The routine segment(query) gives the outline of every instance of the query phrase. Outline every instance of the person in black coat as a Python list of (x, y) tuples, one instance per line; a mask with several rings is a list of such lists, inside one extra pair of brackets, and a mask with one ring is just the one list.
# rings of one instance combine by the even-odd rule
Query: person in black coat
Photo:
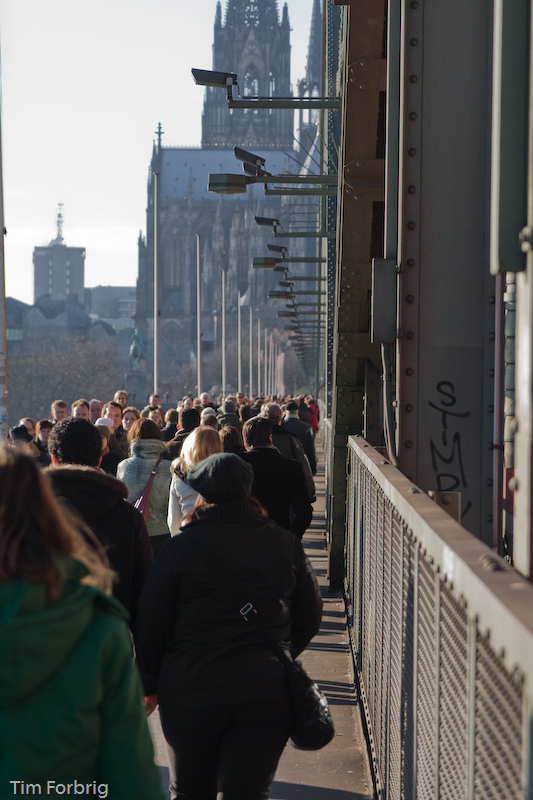
[(117, 575), (112, 595), (124, 605), (131, 617), (131, 629), (135, 629), (137, 604), (143, 585), (154, 559), (145, 522), (140, 512), (127, 502), (128, 490), (124, 483), (98, 469), (102, 452), (102, 437), (100, 431), (87, 420), (68, 418), (55, 425), (49, 439), (49, 449), (53, 464), (47, 470), (55, 495), (63, 499), (68, 507), (79, 515), (104, 547), (112, 569)]
[(311, 521), (312, 515), (312, 507), (305, 481), (301, 462), (282, 456), (272, 442), (272, 424), (264, 417), (254, 417), (243, 424), (243, 440), (247, 452), (240, 456), (253, 467), (254, 475), (252, 492), (267, 511), (270, 517), (280, 525), (293, 533), (301, 539)]
[(253, 471), (237, 454), (217, 453), (200, 462), (188, 474), (189, 483), (201, 496), (194, 511), (185, 520), (180, 533), (163, 546), (148, 577), (140, 601), (136, 643), (137, 661), (144, 682), (148, 714), (159, 704), (163, 731), (171, 750), (171, 797), (215, 798), (218, 790), (224, 797), (257, 800), (267, 797), (277, 764), (292, 727), (292, 710), (284, 669), (260, 633), (241, 616), (239, 609), (248, 601), (254, 605), (263, 625), (292, 657), (299, 655), (319, 629), (323, 604), (314, 572), (297, 538), (270, 520), (251, 494)]

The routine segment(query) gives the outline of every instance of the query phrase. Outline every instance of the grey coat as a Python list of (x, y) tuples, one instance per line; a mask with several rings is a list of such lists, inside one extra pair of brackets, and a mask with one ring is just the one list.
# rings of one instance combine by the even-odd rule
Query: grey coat
[[(120, 462), (117, 468), (117, 478), (125, 483), (129, 491), (128, 501), (133, 504), (142, 493), (150, 477), (150, 473), (158, 459), (166, 450), (165, 442), (155, 439), (144, 439), (131, 442), (131, 448), (132, 456)], [(149, 513), (147, 524), (149, 536), (168, 535), (167, 512), (171, 478), (169, 460), (162, 460), (153, 479), (150, 498)]]

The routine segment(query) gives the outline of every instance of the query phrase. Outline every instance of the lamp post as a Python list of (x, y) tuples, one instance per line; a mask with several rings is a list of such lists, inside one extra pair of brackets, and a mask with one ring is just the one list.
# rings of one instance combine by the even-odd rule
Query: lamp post
[(258, 318), (257, 327), (257, 388), (259, 398), (261, 395), (261, 325), (260, 318)]
[(197, 323), (197, 396), (199, 397), (202, 391), (201, 386), (201, 362), (202, 358), (201, 337), (201, 276), (200, 253), (200, 235), (196, 233), (197, 257)]
[(225, 301), (226, 297), (225, 292), (225, 270), (222, 268), (221, 285), (222, 296), (221, 299), (221, 314), (222, 318), (221, 322), (222, 330), (222, 393), (225, 398), (226, 392), (226, 324)]
[(153, 195), (154, 217), (154, 307), (153, 311), (154, 327), (153, 351), (154, 357), (153, 388), (153, 394), (159, 394), (160, 370), (160, 280), (158, 230), (159, 228), (159, 211), (158, 207), (159, 191), (159, 172), (153, 172)]
[(248, 96), (244, 98), (239, 95), (239, 99), (233, 99), (233, 86), (238, 88), (237, 74), (225, 72), (191, 69), (192, 75), (197, 85), (225, 89), (227, 94), (228, 109), (257, 109), (261, 108), (272, 109), (290, 109), (294, 110), (315, 109), (341, 109), (341, 99), (333, 97), (270, 97)]
[(253, 380), (253, 319), (251, 299), (251, 290), (250, 293), (249, 320), (249, 398), (251, 399), (253, 395), (253, 386), (252, 388)]
[[(296, 175), (290, 174), (273, 176), (269, 175), (254, 175), (222, 173), (218, 174), (210, 173), (208, 177), (208, 191), (216, 193), (231, 194), (246, 193), (248, 185), (258, 183), (265, 184), (265, 194), (270, 195), (318, 195), (335, 196), (337, 192), (337, 175)], [(266, 189), (266, 184), (288, 184), (298, 188)], [(315, 186), (311, 189), (300, 188), (304, 186)], [(315, 188), (320, 186), (324, 188)]]
[[(279, 219), (256, 216), (254, 218), (257, 224), (261, 226), (273, 227), (273, 233), (275, 238), (335, 238), (337, 232), (331, 231), (284, 231), (280, 223)], [(313, 217), (317, 214), (313, 213)]]
[(238, 294), (238, 307), (237, 311), (238, 333), (238, 345), (237, 349), (238, 361), (238, 392), (242, 392), (242, 357), (241, 334), (241, 293), (239, 289)]

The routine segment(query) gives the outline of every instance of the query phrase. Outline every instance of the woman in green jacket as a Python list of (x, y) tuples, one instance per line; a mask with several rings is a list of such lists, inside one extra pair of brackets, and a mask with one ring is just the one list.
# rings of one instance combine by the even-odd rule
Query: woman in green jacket
[(0, 799), (26, 794), (56, 796), (64, 794), (126, 800), (162, 800), (163, 793), (144, 712), (139, 678), (132, 661), (131, 642), (123, 607), (104, 592), (110, 585), (110, 573), (95, 550), (90, 549), (59, 508), (45, 474), (29, 458), (2, 445), (0, 457)]

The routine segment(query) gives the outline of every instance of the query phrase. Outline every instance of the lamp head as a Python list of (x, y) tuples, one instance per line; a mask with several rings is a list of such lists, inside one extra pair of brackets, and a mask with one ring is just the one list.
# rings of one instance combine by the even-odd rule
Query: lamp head
[(272, 252), (276, 252), (281, 254), (284, 259), (287, 252), (288, 252), (288, 248), (285, 246), (269, 244), (267, 244), (267, 249), (268, 249)]
[(257, 176), (262, 175), (268, 175), (264, 168), (265, 163), (265, 159), (260, 156), (254, 154), (235, 146), (234, 149), (234, 153), (237, 159), (243, 162), (243, 171), (248, 174)]
[(253, 257), (252, 262), (252, 267), (255, 269), (274, 269), (276, 266), (276, 259), (269, 257), (264, 258), (260, 257)]
[(190, 70), (197, 85), (228, 89), (230, 94), (232, 85), (237, 85), (237, 75), (233, 73), (195, 69)]
[(280, 227), (280, 223), (279, 219), (271, 218), (267, 218), (259, 216), (255, 216), (255, 220), (258, 225), (272, 227), (275, 234), (279, 225)]
[(246, 193), (247, 185), (254, 182), (254, 179), (245, 175), (237, 174), (209, 174), (208, 179), (208, 191), (225, 194)]

